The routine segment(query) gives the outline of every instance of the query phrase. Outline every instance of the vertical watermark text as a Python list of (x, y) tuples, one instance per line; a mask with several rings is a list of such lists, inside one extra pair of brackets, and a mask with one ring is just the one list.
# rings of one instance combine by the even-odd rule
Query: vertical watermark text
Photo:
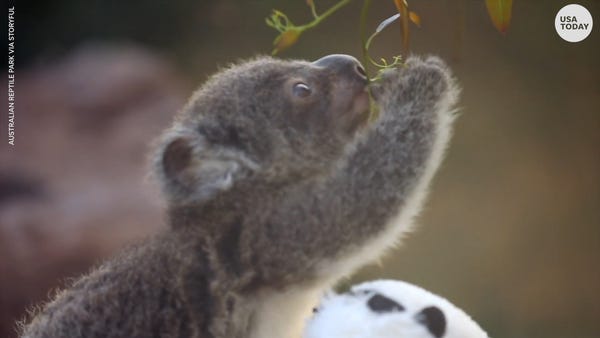
[(7, 98), (8, 102), (8, 144), (15, 146), (15, 51), (15, 7), (14, 5), (8, 8), (8, 73), (8, 93)]

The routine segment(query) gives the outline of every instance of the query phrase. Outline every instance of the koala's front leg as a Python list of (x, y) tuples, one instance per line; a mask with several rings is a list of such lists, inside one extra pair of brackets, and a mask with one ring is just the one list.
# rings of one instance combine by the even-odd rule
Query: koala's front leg
[[(286, 206), (281, 209), (288, 212), (276, 216), (269, 224), (273, 231), (283, 233), (266, 253), (267, 271), (277, 271), (276, 267), (289, 273), (284, 278), (315, 273), (335, 280), (377, 257), (397, 240), (400, 234), (408, 229), (411, 220), (418, 212), (428, 185), (442, 158), (450, 133), (453, 106), (456, 100), (458, 90), (446, 66), (438, 58), (428, 58), (423, 61), (417, 58), (409, 58), (405, 67), (387, 72), (373, 90), (380, 108), (379, 117), (357, 140), (341, 167), (328, 181), (299, 187), (291, 194)], [(293, 261), (279, 261), (278, 257), (294, 257)], [(290, 209), (297, 213), (290, 214)]]
[[(363, 206), (386, 209), (385, 213), (406, 209), (404, 203), (414, 203), (413, 192), (422, 195), (442, 159), (444, 151), (449, 140), (453, 115), (453, 107), (457, 99), (458, 89), (449, 71), (443, 62), (435, 57), (430, 57), (423, 61), (414, 57), (408, 59), (404, 67), (386, 72), (379, 83), (374, 85), (373, 92), (380, 110), (378, 119), (364, 137), (356, 146), (345, 167), (346, 180), (353, 183), (346, 193), (356, 196), (353, 201)], [(369, 192), (370, 198), (360, 197)], [(389, 216), (381, 215), (383, 221)]]

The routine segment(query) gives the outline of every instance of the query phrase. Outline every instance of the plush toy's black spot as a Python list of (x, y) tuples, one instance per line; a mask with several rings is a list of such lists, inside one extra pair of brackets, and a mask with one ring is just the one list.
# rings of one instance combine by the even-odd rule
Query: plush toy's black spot
[(405, 311), (404, 307), (400, 304), (380, 294), (375, 294), (368, 300), (367, 304), (369, 308), (373, 311), (377, 313), (383, 313), (390, 312)]
[(425, 308), (420, 312), (415, 317), (418, 322), (426, 326), (430, 333), (432, 333), (436, 338), (440, 338), (444, 335), (446, 328), (446, 319), (444, 313), (439, 308), (434, 306), (429, 307)]

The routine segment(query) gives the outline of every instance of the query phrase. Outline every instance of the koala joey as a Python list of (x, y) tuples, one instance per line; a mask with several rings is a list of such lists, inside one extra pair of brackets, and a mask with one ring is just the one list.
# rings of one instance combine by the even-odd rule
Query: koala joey
[(24, 337), (226, 337), (275, 338), (300, 337), (303, 325), (324, 290), (359, 267), (375, 259), (408, 229), (421, 204), (427, 187), (440, 162), (449, 137), (457, 88), (445, 64), (437, 58), (409, 58), (404, 67), (386, 72), (370, 89), (379, 110), (376, 121), (369, 121), (369, 88), (364, 69), (354, 57), (332, 54), (311, 63), (262, 57), (222, 70), (198, 90), (159, 141), (154, 163), (156, 176), (167, 200), (168, 229), (132, 248), (83, 277), (49, 303), (21, 330)]

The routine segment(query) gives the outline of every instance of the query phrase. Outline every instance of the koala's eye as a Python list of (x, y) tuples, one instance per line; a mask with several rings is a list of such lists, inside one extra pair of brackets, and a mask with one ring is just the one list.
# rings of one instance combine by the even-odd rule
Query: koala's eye
[(312, 92), (309, 86), (304, 83), (300, 82), (293, 85), (292, 91), (295, 96), (301, 98), (305, 98), (309, 96)]

